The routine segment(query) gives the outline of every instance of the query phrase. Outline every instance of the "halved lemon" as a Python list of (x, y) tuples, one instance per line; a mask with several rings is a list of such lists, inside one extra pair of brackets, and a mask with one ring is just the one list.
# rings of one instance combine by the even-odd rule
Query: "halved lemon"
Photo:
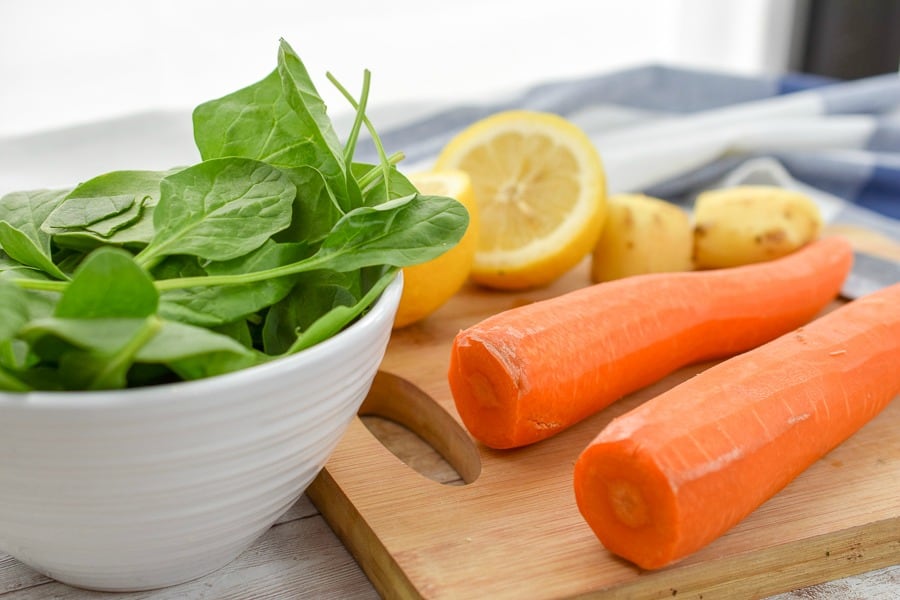
[(423, 319), (438, 309), (463, 286), (469, 276), (475, 255), (478, 226), (478, 214), (470, 177), (465, 172), (457, 170), (412, 173), (407, 176), (421, 194), (445, 196), (458, 200), (469, 212), (469, 226), (457, 245), (431, 261), (404, 268), (404, 286), (393, 328), (400, 328)]
[(576, 265), (592, 250), (601, 233), (606, 211), (606, 193), (605, 174), (599, 154), (590, 139), (578, 126), (557, 115), (534, 111), (514, 110), (501, 112), (474, 123), (454, 137), (441, 152), (435, 164), (435, 170), (457, 169), (467, 172), (471, 178), (479, 215), (478, 241), (471, 276), (476, 283), (500, 289), (525, 289), (549, 284)]

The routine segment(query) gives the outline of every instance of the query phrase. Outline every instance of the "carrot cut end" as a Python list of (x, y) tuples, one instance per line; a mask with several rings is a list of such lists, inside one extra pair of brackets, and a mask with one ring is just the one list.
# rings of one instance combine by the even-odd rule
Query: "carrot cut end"
[(675, 494), (664, 474), (628, 440), (593, 444), (582, 453), (575, 465), (574, 484), (577, 505), (583, 517), (603, 545), (611, 552), (645, 569), (658, 569), (674, 561), (679, 555), (679, 544), (681, 537)]
[(506, 369), (502, 361), (484, 344), (462, 332), (455, 338), (451, 351), (448, 379), (455, 405), (463, 423), (474, 438), (486, 446), (496, 449), (507, 449), (520, 444), (515, 434), (518, 411), (515, 406), (519, 395), (515, 379)]
[(650, 521), (649, 509), (640, 488), (631, 481), (619, 479), (608, 482), (606, 488), (609, 503), (616, 518), (627, 526), (634, 528), (642, 527)]

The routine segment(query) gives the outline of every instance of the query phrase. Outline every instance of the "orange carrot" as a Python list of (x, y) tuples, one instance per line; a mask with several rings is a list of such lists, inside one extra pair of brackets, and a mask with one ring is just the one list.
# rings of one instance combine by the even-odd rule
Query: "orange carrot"
[(586, 287), (561, 296), (501, 312), (459, 333), (453, 341), (448, 378), (457, 409), (470, 434), (487, 446), (500, 449), (522, 446), (547, 438), (602, 409), (620, 397), (641, 388), (686, 365), (703, 360), (733, 355), (768, 341), (809, 321), (836, 296), (852, 264), (852, 249), (847, 241), (836, 236), (816, 241), (790, 255), (768, 262), (720, 270), (640, 275)]
[(769, 343), (722, 362), (613, 420), (581, 454), (574, 468), (574, 489), (580, 512), (607, 549), (646, 569), (660, 568), (710, 543), (790, 482), (807, 467), (862, 427), (900, 393), (900, 287), (899, 283), (848, 304)]

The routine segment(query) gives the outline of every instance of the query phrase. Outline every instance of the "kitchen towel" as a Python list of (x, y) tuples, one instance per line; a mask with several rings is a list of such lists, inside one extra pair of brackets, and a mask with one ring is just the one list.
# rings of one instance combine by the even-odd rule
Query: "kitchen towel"
[[(891, 74), (847, 82), (806, 75), (754, 77), (653, 65), (575, 80), (546, 83), (497, 100), (448, 107), (391, 124), (379, 132), (387, 151), (403, 150), (407, 157), (404, 169), (428, 168), (442, 147), (461, 129), (478, 119), (501, 110), (526, 109), (553, 112), (572, 120), (587, 132), (599, 150), (607, 172), (609, 193), (641, 192), (688, 205), (700, 190), (743, 183), (760, 183), (802, 188), (820, 201), (828, 220), (838, 219), (874, 227), (900, 238), (900, 89), (900, 75)], [(360, 160), (376, 161), (373, 148), (361, 147)]]

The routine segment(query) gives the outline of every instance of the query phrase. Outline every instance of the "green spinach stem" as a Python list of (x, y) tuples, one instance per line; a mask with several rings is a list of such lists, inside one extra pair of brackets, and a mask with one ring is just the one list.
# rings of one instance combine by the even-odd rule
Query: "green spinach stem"
[(123, 347), (119, 349), (107, 364), (97, 373), (88, 389), (102, 389), (109, 387), (107, 378), (120, 370), (123, 366), (131, 363), (138, 352), (143, 347), (158, 333), (162, 326), (162, 321), (157, 315), (148, 315), (136, 333)]
[(357, 317), (377, 299), (399, 271), (398, 267), (391, 267), (384, 272), (363, 297), (355, 304), (351, 306), (336, 306), (326, 316), (336, 317), (332, 319), (325, 318), (313, 323), (305, 332), (301, 332), (285, 354), (289, 355), (309, 347), (317, 342), (322, 328), (327, 330), (326, 335), (330, 337), (338, 332), (344, 323), (348, 322)]
[(28, 279), (11, 279), (12, 283), (23, 289), (39, 291), (62, 292), (66, 289), (68, 282), (66, 281), (59, 281)]
[(335, 254), (323, 256), (314, 255), (306, 259), (285, 265), (264, 270), (238, 274), (198, 276), (157, 280), (154, 283), (158, 291), (162, 292), (168, 290), (181, 289), (193, 287), (203, 287), (246, 284), (309, 271), (325, 267), (334, 260)]
[(352, 162), (359, 134), (365, 115), (370, 85), (371, 74), (367, 68), (363, 75), (363, 84), (361, 94), (354, 121), (345, 146), (344, 155), (345, 162), (349, 164)]
[[(340, 252), (321, 255), (317, 254), (303, 260), (273, 268), (245, 273), (221, 275), (210, 275), (164, 279), (154, 281), (155, 288), (161, 292), (171, 290), (195, 287), (206, 287), (247, 284), (329, 267), (328, 266), (341, 256)], [(64, 292), (69, 282), (43, 280), (23, 279), (15, 279), (11, 282), (22, 288), (39, 291)]]
[[(361, 190), (365, 190), (379, 179), (383, 174), (383, 172), (380, 166), (373, 168), (360, 177), (358, 179), (358, 184)], [(387, 157), (388, 162), (392, 165), (395, 165), (402, 161), (405, 157), (404, 152), (396, 152)]]
[[(208, 287), (252, 283), (322, 268), (333, 260), (334, 255), (322, 256), (315, 256), (293, 263), (265, 270), (238, 274), (197, 276), (157, 280), (153, 283), (159, 292), (163, 291), (196, 287)], [(23, 289), (28, 289), (37, 291), (64, 292), (69, 282), (57, 281), (25, 279), (15, 279), (11, 282)]]
[(390, 170), (392, 166), (388, 159), (387, 155), (375, 128), (364, 112), (360, 111), (360, 105), (346, 89), (337, 80), (329, 71), (326, 76), (355, 109), (362, 115), (362, 119), (366, 126), (374, 143), (379, 156), (381, 166), (385, 185), (385, 196), (388, 200), (392, 198), (390, 188)]
[[(151, 242), (135, 255), (134, 259), (137, 264), (141, 266), (149, 272), (165, 258), (166, 254), (164, 246), (160, 246), (156, 246)], [(162, 247), (162, 251), (159, 250)]]

